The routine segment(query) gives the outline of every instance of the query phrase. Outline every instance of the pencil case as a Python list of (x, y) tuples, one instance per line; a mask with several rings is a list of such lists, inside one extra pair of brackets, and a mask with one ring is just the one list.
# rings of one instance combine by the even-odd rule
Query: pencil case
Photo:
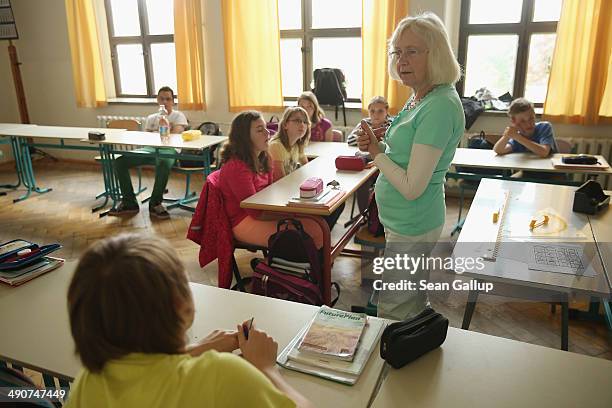
[(449, 324), (449, 320), (429, 307), (415, 317), (404, 321), (390, 324), (384, 331), (381, 338), (380, 349), (380, 353), (381, 357), (394, 368), (400, 368), (441, 345), (445, 341)]
[(336, 169), (341, 170), (360, 171), (364, 169), (367, 163), (365, 158), (357, 156), (338, 156), (335, 160)]
[(0, 244), (0, 271), (17, 269), (28, 265), (38, 260), (44, 256), (62, 247), (60, 244), (52, 244), (40, 246), (34, 243), (19, 239)]
[(305, 180), (300, 186), (300, 198), (310, 198), (314, 197), (323, 191), (323, 179), (316, 177), (312, 177)]

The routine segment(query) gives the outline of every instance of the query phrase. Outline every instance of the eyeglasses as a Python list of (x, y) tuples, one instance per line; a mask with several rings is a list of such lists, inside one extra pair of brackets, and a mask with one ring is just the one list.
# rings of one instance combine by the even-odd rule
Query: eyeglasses
[(301, 124), (308, 125), (308, 121), (300, 119), (291, 119), (287, 121), (290, 122), (294, 122), (299, 125)]
[(393, 58), (398, 60), (400, 59), (404, 56), (408, 58), (408, 59), (412, 59), (421, 54), (428, 52), (428, 50), (426, 49), (420, 50), (416, 48), (408, 47), (410, 48), (403, 48), (405, 49), (398, 48), (394, 49), (389, 52), (389, 56)]

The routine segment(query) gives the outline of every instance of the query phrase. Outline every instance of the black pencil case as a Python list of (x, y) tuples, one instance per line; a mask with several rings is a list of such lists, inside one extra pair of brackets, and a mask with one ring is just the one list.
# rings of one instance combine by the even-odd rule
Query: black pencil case
[(444, 316), (430, 308), (428, 308), (415, 317), (404, 321), (393, 323), (386, 328), (382, 335), (380, 346), (380, 354), (383, 359), (394, 368), (400, 368), (432, 350), (442, 345), (446, 338), (449, 322)]

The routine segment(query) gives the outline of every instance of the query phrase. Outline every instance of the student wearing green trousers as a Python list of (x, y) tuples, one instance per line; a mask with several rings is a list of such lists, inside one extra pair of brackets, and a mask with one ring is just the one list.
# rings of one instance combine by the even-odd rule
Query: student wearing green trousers
[[(156, 164), (154, 185), (149, 203), (149, 211), (151, 216), (163, 219), (169, 218), (169, 214), (162, 204), (163, 196), (169, 177), (171, 169), (175, 162), (174, 158), (155, 158), (155, 149), (151, 147), (144, 147), (134, 151), (142, 154), (137, 156), (122, 156), (114, 161), (114, 166), (123, 198), (120, 204), (108, 213), (111, 215), (119, 215), (137, 213), (139, 209), (131, 181), (129, 170), (130, 168), (148, 164)], [(187, 119), (183, 113), (173, 109), (174, 103), (174, 94), (172, 89), (166, 86), (159, 89), (157, 96), (158, 105), (164, 105), (168, 114), (167, 118), (170, 125), (170, 133), (181, 133), (188, 125)], [(159, 113), (155, 113), (148, 116), (145, 123), (145, 132), (159, 132)], [(163, 154), (172, 154), (176, 151), (171, 148), (162, 148), (158, 151)]]

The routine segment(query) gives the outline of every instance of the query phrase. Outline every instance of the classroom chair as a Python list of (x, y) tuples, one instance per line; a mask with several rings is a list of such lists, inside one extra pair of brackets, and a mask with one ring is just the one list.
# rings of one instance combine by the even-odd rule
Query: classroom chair
[[(217, 145), (202, 152), (202, 154), (209, 154), (209, 169), (205, 167), (203, 162), (190, 160), (177, 160), (171, 171), (185, 175), (185, 192), (182, 198), (164, 198), (163, 201), (169, 203), (167, 210), (173, 209), (178, 207), (187, 211), (194, 212), (194, 208), (187, 204), (189, 204), (198, 200), (197, 191), (191, 191), (191, 175), (205, 174), (206, 177), (215, 167), (214, 162), (214, 154), (217, 149)], [(199, 129), (203, 135), (221, 135), (219, 125), (213, 122), (204, 122), (195, 129)], [(184, 153), (191, 154), (200, 154), (199, 151), (192, 152), (188, 151), (184, 151)], [(148, 202), (150, 198), (148, 197), (141, 202), (144, 203)], [(167, 189), (164, 191), (167, 193)]]

